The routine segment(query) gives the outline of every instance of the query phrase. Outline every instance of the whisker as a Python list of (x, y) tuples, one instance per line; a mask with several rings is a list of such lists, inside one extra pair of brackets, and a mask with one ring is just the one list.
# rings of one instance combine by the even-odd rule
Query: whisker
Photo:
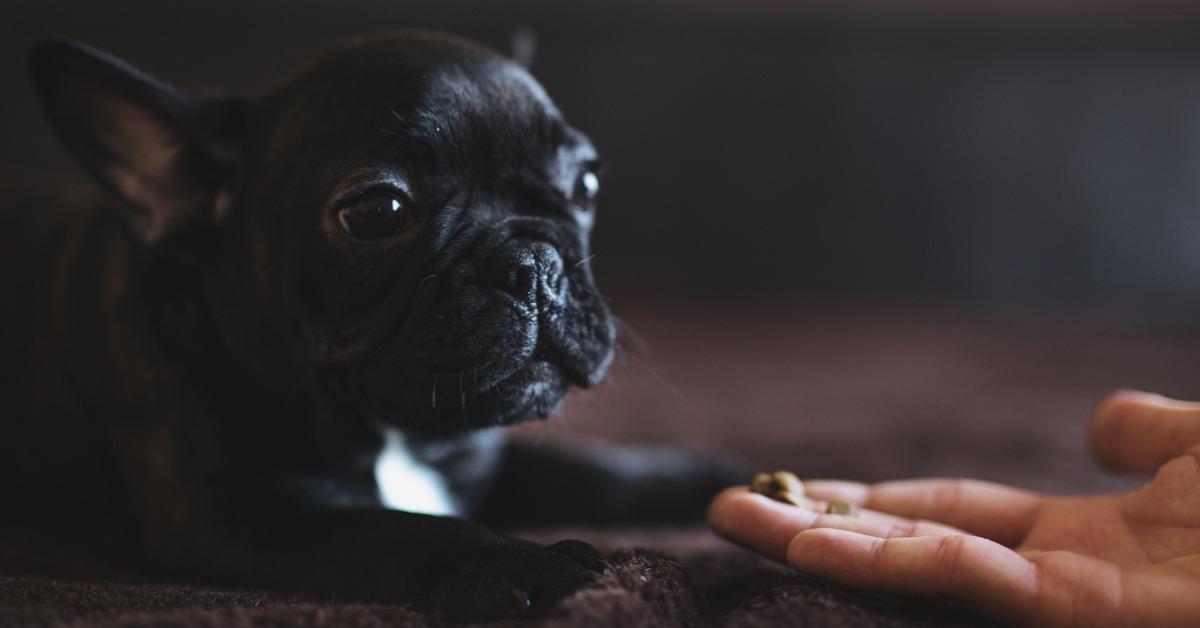
[(673, 386), (653, 368), (643, 360), (634, 354), (629, 354), (632, 359), (640, 364), (672, 394), (679, 399), (688, 400), (689, 398)]
[(436, 274), (430, 274), (422, 279), (418, 284), (415, 291), (419, 293), (423, 286), (426, 282), (432, 279), (435, 279), (439, 276)]
[(394, 117), (404, 123), (404, 118), (394, 109), (393, 105), (389, 103), (388, 106), (388, 110)]
[(633, 344), (635, 349), (642, 354), (647, 354), (651, 353), (649, 344), (646, 340), (631, 324), (617, 316), (610, 314), (610, 316), (616, 325), (618, 333), (618, 341), (625, 339), (630, 340)]
[(469, 427), (467, 418), (466, 397), (465, 389), (463, 383), (463, 378), (467, 369), (465, 367), (460, 370), (459, 379), (460, 412), (464, 427)]

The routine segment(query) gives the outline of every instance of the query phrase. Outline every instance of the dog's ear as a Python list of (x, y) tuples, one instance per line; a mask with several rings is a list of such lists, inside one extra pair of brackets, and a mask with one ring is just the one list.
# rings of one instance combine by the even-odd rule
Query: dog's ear
[(50, 120), (63, 142), (99, 182), (115, 194), (129, 209), (131, 231), (147, 242), (159, 241), (197, 223), (216, 219), (227, 199), (221, 198), (236, 177), (236, 149), (230, 149), (240, 123), (229, 122), (236, 101), (198, 105), (189, 95), (150, 76), (112, 56), (70, 40), (55, 38), (38, 43), (31, 52), (30, 65), (35, 86)]

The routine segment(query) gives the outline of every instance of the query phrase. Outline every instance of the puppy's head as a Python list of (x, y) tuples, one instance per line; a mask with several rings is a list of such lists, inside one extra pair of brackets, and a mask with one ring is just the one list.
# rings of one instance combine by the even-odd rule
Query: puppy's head
[(128, 234), (150, 253), (145, 258), (197, 279), (195, 299), (220, 329), (222, 339), (248, 373), (272, 391), (304, 395), (336, 419), (446, 433), (518, 421), (554, 412), (570, 385), (589, 386), (601, 379), (612, 353), (613, 327), (592, 280), (588, 242), (598, 188), (599, 158), (586, 136), (569, 126), (535, 80), (523, 68), (481, 47), (447, 36), (405, 32), (358, 41), (334, 51), (285, 86), (257, 101), (191, 98), (103, 54), (63, 40), (44, 43), (33, 51), (34, 78), (52, 121), (68, 146), (127, 209)]

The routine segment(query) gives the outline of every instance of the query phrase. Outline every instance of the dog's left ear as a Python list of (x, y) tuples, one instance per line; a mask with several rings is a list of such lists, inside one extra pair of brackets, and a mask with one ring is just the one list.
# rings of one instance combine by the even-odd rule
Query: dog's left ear
[(217, 220), (237, 172), (237, 136), (243, 129), (246, 108), (233, 101), (196, 103), (189, 95), (134, 68), (115, 57), (67, 39), (49, 39), (34, 47), (30, 59), (33, 81), (50, 120), (65, 145), (102, 185), (115, 194), (128, 207), (130, 230), (146, 242), (160, 241), (194, 224)]

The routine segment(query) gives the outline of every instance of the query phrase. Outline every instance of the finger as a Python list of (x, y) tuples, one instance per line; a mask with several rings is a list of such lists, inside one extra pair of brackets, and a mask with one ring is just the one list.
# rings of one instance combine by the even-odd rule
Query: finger
[(842, 499), (877, 511), (911, 519), (930, 520), (985, 537), (1006, 545), (1016, 545), (1023, 539), (1032, 524), (1040, 498), (1036, 493), (984, 481), (960, 479), (921, 479), (887, 482), (872, 485), (832, 480), (805, 480), (806, 496), (821, 499)]
[(825, 500), (842, 500), (861, 506), (865, 504), (871, 485), (859, 482), (829, 479), (817, 479), (813, 480), (804, 480), (805, 496)]
[(815, 529), (798, 534), (790, 544), (787, 553), (787, 562), (798, 570), (817, 575), (851, 587), (906, 594), (942, 596), (957, 600), (998, 618), (1014, 619), (1028, 609), (1036, 598), (1038, 577), (1036, 566), (1009, 549), (977, 536), (959, 535), (883, 539), (840, 530)]
[(1173, 400), (1158, 395), (1134, 391), (1120, 391), (1111, 395), (1100, 404), (1094, 414), (1089, 435), (1089, 444), (1096, 459), (1105, 465), (1122, 471), (1152, 473), (1168, 461), (1183, 454), (1200, 444), (1200, 404)]
[(720, 535), (734, 542), (749, 548), (763, 555), (781, 562), (785, 560), (789, 542), (798, 532), (808, 528), (815, 514), (807, 509), (781, 503), (751, 492), (745, 487), (735, 487), (723, 490), (711, 503), (708, 515), (710, 526)]
[(892, 538), (908, 536), (939, 536), (964, 533), (963, 531), (928, 521), (915, 521), (867, 510), (861, 511), (857, 516), (847, 516), (824, 514), (824, 504), (813, 503), (817, 510), (783, 504), (737, 487), (725, 491), (717, 497), (710, 509), (710, 521), (714, 529), (724, 537), (782, 562), (786, 559), (787, 546), (797, 533), (814, 528), (838, 529), (881, 538)]
[(854, 515), (844, 515), (828, 514), (829, 501), (825, 500), (804, 498), (801, 505), (813, 513), (813, 520), (809, 528), (833, 528), (862, 533), (881, 538), (888, 538), (910, 536), (938, 536), (948, 534), (965, 534), (964, 530), (937, 522), (919, 519), (912, 519), (861, 507)]
[(885, 515), (863, 510), (858, 516), (849, 516), (826, 514), (816, 514), (809, 529), (836, 529), (881, 538), (901, 538), (905, 537), (959, 535), (964, 534), (962, 530), (932, 522)]

